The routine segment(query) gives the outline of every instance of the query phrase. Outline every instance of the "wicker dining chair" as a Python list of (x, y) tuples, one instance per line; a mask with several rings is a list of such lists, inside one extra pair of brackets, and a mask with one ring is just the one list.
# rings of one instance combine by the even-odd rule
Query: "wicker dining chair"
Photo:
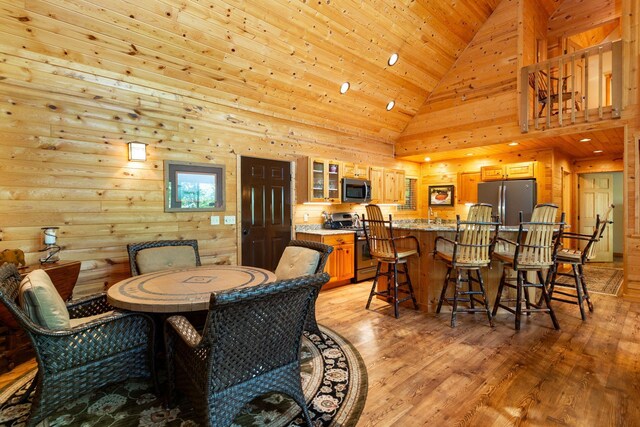
[[(583, 303), (585, 300), (590, 313), (594, 310), (593, 304), (591, 301), (584, 273), (584, 265), (596, 256), (597, 244), (601, 239), (606, 229), (607, 225), (611, 222), (609, 218), (614, 207), (612, 203), (602, 217), (596, 215), (596, 223), (592, 234), (584, 234), (572, 232), (564, 232), (561, 238), (583, 244), (583, 248), (561, 248), (557, 254), (556, 263), (556, 267), (553, 272), (548, 291), (551, 299), (562, 302), (579, 305), (582, 320), (586, 320), (586, 315)], [(574, 293), (566, 288), (555, 289), (558, 276), (572, 278), (575, 284)], [(567, 264), (571, 265), (571, 271), (567, 272), (559, 271), (560, 264)]]
[(305, 319), (316, 288), (327, 282), (329, 278), (327, 272), (246, 288), (233, 289), (211, 295), (209, 310), (204, 329), (198, 332), (184, 316), (171, 316), (165, 323), (165, 342), (167, 354), (167, 368), (169, 384), (169, 404), (174, 405), (177, 391), (187, 396), (195, 408), (199, 418), (209, 426), (229, 426), (243, 406), (258, 396), (274, 391), (290, 395), (302, 409), (302, 414), (308, 426), (312, 426), (301, 384), (299, 353)]
[[(334, 248), (323, 243), (303, 240), (291, 240), (285, 249), (276, 269), (275, 272), (277, 280), (287, 280), (306, 275), (323, 273), (328, 259)], [(321, 337), (321, 333), (317, 324), (315, 313), (315, 304), (321, 288), (322, 284), (316, 288), (307, 317), (304, 329), (309, 332)]]
[[(504, 264), (504, 268), (492, 314), (496, 315), (498, 308), (502, 308), (515, 315), (515, 329), (520, 330), (521, 313), (542, 312), (549, 314), (555, 329), (560, 329), (559, 324), (550, 303), (550, 299), (547, 289), (555, 267), (555, 259), (560, 245), (564, 224), (565, 215), (563, 212), (559, 222), (555, 221), (558, 206), (551, 204), (538, 204), (534, 208), (530, 222), (524, 222), (522, 212), (520, 212), (520, 222), (515, 242), (498, 236), (497, 243), (506, 245), (506, 250), (496, 249), (492, 256)], [(532, 303), (528, 292), (530, 288), (539, 289), (541, 293), (541, 300), (545, 305)], [(505, 287), (516, 289), (516, 299), (503, 299), (502, 294)], [(532, 282), (528, 276), (534, 272), (538, 282)], [(515, 272), (515, 278), (507, 276), (509, 268)], [(504, 302), (515, 302), (515, 307), (507, 306)], [(522, 308), (523, 301), (526, 308)]]
[[(138, 377), (151, 378), (157, 388), (154, 367), (154, 323), (150, 317), (141, 313), (111, 311), (113, 307), (108, 304), (104, 293), (77, 300), (66, 304), (59, 298), (59, 304), (65, 305), (69, 315), (70, 326), (62, 329), (53, 329), (37, 324), (17, 302), (20, 295), (21, 275), (13, 264), (5, 264), (0, 267), (0, 300), (11, 313), (29, 338), (36, 354), (37, 375), (22, 400), (26, 400), (35, 388), (27, 426), (33, 426), (46, 419), (48, 415), (57, 410), (66, 403), (83, 396), (106, 385)], [(34, 274), (47, 274), (38, 269), (26, 277), (25, 282)], [(27, 298), (24, 289), (21, 298)]]
[(174, 268), (180, 268), (200, 266), (201, 264), (197, 240), (161, 240), (157, 241), (150, 241), (128, 244), (127, 246), (131, 275), (135, 276), (156, 271)]
[[(492, 205), (488, 204), (475, 204), (470, 207), (466, 221), (461, 221), (459, 215), (456, 216), (456, 232), (453, 240), (442, 236), (436, 237), (434, 247), (434, 258), (441, 260), (447, 265), (447, 271), (437, 307), (436, 313), (440, 313), (443, 302), (452, 302), (451, 327), (456, 327), (456, 316), (458, 312), (474, 313), (479, 312), (485, 312), (492, 327), (493, 320), (483, 279), (481, 269), (490, 265), (493, 248), (497, 237), (499, 222), (491, 222)], [(454, 283), (453, 297), (446, 296), (449, 283)], [(461, 308), (459, 302), (465, 302), (469, 304), (468, 308)], [(473, 289), (474, 282), (478, 284), (478, 290)], [(463, 283), (467, 282), (467, 290), (463, 289)], [(476, 307), (475, 303), (482, 304), (482, 308)]]
[[(405, 301), (412, 300), (415, 309), (419, 309), (409, 275), (407, 264), (409, 257), (415, 255), (420, 256), (420, 247), (416, 236), (394, 236), (391, 214), (388, 221), (384, 220), (380, 207), (374, 204), (370, 204), (365, 207), (367, 213), (362, 220), (369, 251), (373, 259), (377, 261), (376, 273), (365, 309), (369, 309), (373, 296), (378, 295), (386, 297), (394, 306), (394, 317), (399, 318), (399, 304)], [(378, 281), (381, 276), (388, 277), (387, 290), (377, 291)], [(405, 248), (400, 249), (396, 244), (404, 240), (414, 241), (415, 248), (411, 249)], [(398, 277), (399, 273), (404, 275), (405, 281), (399, 282)], [(404, 299), (398, 296), (401, 291), (407, 295)], [(398, 271), (398, 265), (403, 265), (403, 271)], [(386, 272), (382, 271), (382, 265), (386, 265)]]

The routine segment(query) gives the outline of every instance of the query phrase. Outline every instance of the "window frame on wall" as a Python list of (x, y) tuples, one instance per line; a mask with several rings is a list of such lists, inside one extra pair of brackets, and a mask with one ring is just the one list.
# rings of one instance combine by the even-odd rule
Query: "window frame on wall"
[(405, 183), (404, 187), (405, 197), (405, 204), (397, 206), (397, 210), (402, 211), (418, 211), (418, 179), (414, 177), (405, 177)]
[[(164, 189), (165, 193), (164, 212), (202, 212), (225, 211), (225, 165), (200, 163), (184, 162), (164, 160)], [(202, 192), (207, 191), (206, 185), (213, 186), (214, 190), (213, 199), (212, 203), (202, 207), (182, 207), (184, 201), (179, 199), (179, 187), (181, 180), (186, 184), (198, 185), (198, 195)], [(200, 185), (206, 186), (201, 190)]]

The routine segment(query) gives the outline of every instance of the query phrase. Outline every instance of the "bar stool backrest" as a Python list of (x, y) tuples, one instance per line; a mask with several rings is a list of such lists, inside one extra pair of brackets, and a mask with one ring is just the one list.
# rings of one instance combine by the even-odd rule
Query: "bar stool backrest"
[(458, 244), (454, 256), (453, 262), (463, 264), (475, 264), (488, 265), (491, 260), (491, 248), (494, 242), (494, 236), (491, 232), (497, 229), (497, 223), (491, 223), (492, 206), (489, 204), (475, 204), (470, 207), (467, 218), (467, 221), (461, 222), (459, 216), (457, 218), (457, 233), (456, 240)]
[(379, 206), (374, 204), (370, 204), (366, 206), (366, 216), (363, 221), (370, 253), (372, 257), (377, 258), (393, 259), (397, 257), (395, 246), (393, 240), (391, 220), (391, 215), (389, 215), (389, 220), (385, 221)]
[(558, 247), (559, 239), (553, 237), (562, 233), (562, 229), (564, 225), (564, 212), (560, 223), (555, 222), (555, 218), (558, 208), (555, 204), (538, 204), (534, 208), (530, 222), (523, 222), (521, 217), (521, 222), (519, 228), (518, 241), (522, 243), (522, 237), (525, 232), (524, 242), (517, 247), (514, 262), (514, 269), (538, 269), (552, 266), (555, 261), (555, 257)]
[(598, 244), (604, 233), (607, 225), (610, 221), (609, 219), (612, 211), (615, 206), (611, 203), (603, 216), (596, 218), (600, 220), (596, 222), (596, 227), (595, 240), (586, 250), (586, 259), (589, 260), (595, 258), (597, 254)]

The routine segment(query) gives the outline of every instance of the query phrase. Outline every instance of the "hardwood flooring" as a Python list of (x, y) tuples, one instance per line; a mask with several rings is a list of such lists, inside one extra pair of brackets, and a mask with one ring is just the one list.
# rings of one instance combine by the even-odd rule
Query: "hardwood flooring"
[[(372, 301), (372, 311), (364, 309), (370, 286), (369, 281), (321, 292), (317, 305), (317, 315), (319, 322), (335, 330), (352, 342), (364, 359), (368, 372), (369, 390), (366, 405), (357, 426), (503, 426), (520, 425), (543, 426), (563, 425), (576, 426), (640, 426), (640, 305), (613, 296), (593, 295), (595, 310), (585, 322), (581, 322), (578, 307), (567, 304), (555, 303), (561, 330), (555, 331), (547, 314), (540, 313), (524, 316), (520, 333), (514, 331), (514, 316), (502, 311), (498, 313), (495, 328), (491, 328), (483, 314), (458, 314), (458, 327), (452, 329), (449, 325), (450, 313), (430, 314), (402, 307), (399, 320), (393, 317), (391, 306), (380, 300)], [(15, 377), (17, 370), (28, 368), (28, 363), (0, 377), (0, 386)]]
[(577, 306), (560, 303), (554, 305), (561, 327), (560, 331), (554, 330), (548, 314), (538, 313), (523, 317), (521, 332), (514, 331), (514, 316), (501, 310), (496, 317), (496, 327), (491, 329), (484, 314), (459, 314), (457, 328), (449, 327), (450, 311), (438, 315), (402, 308), (399, 319), (393, 318), (391, 306), (380, 300), (374, 300), (371, 310), (364, 310), (370, 285), (362, 283), (322, 292), (316, 305), (319, 322), (337, 331), (353, 343), (364, 359), (369, 374), (369, 395), (358, 426), (491, 426), (528, 425), (617, 426), (640, 425), (640, 305), (613, 296), (593, 295), (595, 310), (583, 323)]

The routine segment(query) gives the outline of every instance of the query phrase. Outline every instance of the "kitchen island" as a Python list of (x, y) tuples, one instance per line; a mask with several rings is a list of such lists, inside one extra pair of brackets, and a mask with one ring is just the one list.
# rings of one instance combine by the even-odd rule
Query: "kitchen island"
[[(419, 243), (421, 255), (419, 258), (414, 256), (409, 259), (408, 264), (411, 280), (419, 307), (423, 311), (435, 312), (447, 269), (445, 263), (434, 259), (433, 255), (436, 237), (441, 236), (453, 240), (455, 236), (456, 224), (451, 222), (441, 224), (429, 223), (424, 220), (411, 220), (393, 222), (394, 236), (410, 235), (416, 237)], [(503, 268), (501, 263), (493, 261), (489, 267), (482, 272), (491, 306), (495, 299)], [(518, 227), (500, 227), (499, 236), (512, 240), (517, 236)], [(378, 286), (378, 290), (385, 290), (387, 285), (383, 277)], [(407, 247), (411, 247), (412, 239), (407, 239)], [(410, 301), (403, 304), (404, 306), (411, 307)], [(373, 303), (372, 308), (380, 306)]]

